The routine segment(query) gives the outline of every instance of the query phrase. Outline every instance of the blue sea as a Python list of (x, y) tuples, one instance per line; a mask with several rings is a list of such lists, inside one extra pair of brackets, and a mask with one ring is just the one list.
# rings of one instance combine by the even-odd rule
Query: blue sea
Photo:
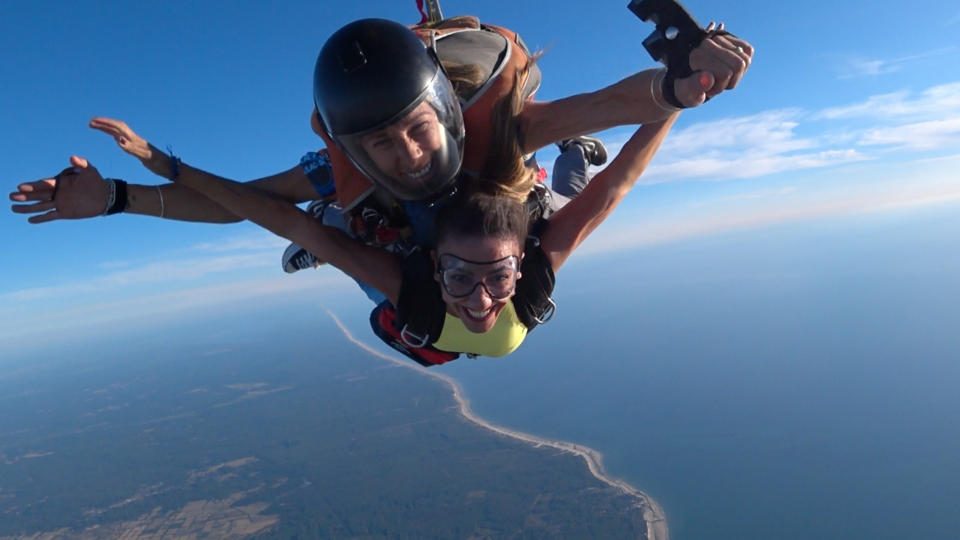
[(493, 422), (539, 435), (583, 443), (603, 452), (607, 470), (650, 494), (664, 506), (673, 539), (920, 539), (957, 538), (960, 527), (960, 333), (960, 210), (953, 204), (786, 225), (757, 232), (732, 233), (617, 254), (578, 258), (559, 273), (557, 318), (531, 334), (521, 351), (505, 359), (461, 360), (442, 370), (462, 381), (477, 413)]

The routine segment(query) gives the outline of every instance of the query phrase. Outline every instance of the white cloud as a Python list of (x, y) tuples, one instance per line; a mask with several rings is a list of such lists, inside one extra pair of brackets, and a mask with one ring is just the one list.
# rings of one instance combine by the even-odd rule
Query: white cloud
[(904, 91), (871, 97), (862, 103), (826, 109), (814, 115), (816, 119), (827, 120), (872, 119), (880, 124), (862, 128), (857, 136), (859, 146), (891, 146), (896, 149), (931, 150), (960, 146), (960, 82), (933, 87), (917, 94)]
[(837, 216), (880, 211), (898, 208), (960, 202), (960, 183), (938, 181), (928, 182), (903, 180), (876, 190), (853, 189), (846, 192), (820, 189), (802, 198), (789, 196), (767, 201), (771, 196), (793, 194), (796, 190), (789, 188), (754, 193), (756, 199), (765, 199), (750, 208), (739, 204), (722, 205), (714, 209), (706, 209), (707, 205), (726, 202), (730, 197), (694, 205), (691, 212), (665, 218), (621, 221), (619, 226), (601, 229), (575, 253), (575, 257), (664, 244), (694, 238), (740, 231), (760, 229), (787, 223), (810, 221)]
[[(166, 260), (138, 264), (131, 261), (109, 261), (96, 266), (103, 274), (86, 279), (10, 292), (0, 296), (0, 306), (9, 305), (13, 307), (0, 310), (0, 315), (12, 310), (17, 311), (19, 303), (48, 299), (62, 299), (116, 291), (129, 286), (143, 284), (159, 285), (164, 283), (194, 281), (213, 274), (223, 274), (250, 269), (279, 265), (280, 250), (290, 243), (286, 240), (264, 231), (226, 238), (219, 242), (198, 244), (184, 251), (167, 254)], [(197, 252), (208, 252), (209, 256), (198, 256)], [(182, 257), (189, 252), (192, 256)]]
[(802, 111), (791, 109), (770, 111), (751, 116), (700, 123), (674, 132), (667, 138), (655, 161), (639, 181), (644, 184), (695, 178), (714, 180), (756, 177), (783, 171), (824, 167), (869, 159), (852, 148), (825, 149), (822, 142), (816, 138), (798, 136), (795, 131), (806, 116)]
[(812, 148), (816, 146), (816, 141), (796, 138), (793, 131), (802, 115), (801, 111), (793, 109), (769, 111), (750, 116), (699, 123), (685, 129), (674, 131), (662, 146), (662, 152), (678, 155), (691, 155), (714, 149), (738, 151), (761, 147), (765, 153), (781, 153)]
[(209, 274), (230, 272), (236, 270), (278, 265), (279, 258), (274, 254), (251, 254), (245, 255), (177, 260), (152, 263), (133, 269), (113, 272), (87, 280), (11, 292), (0, 296), (0, 300), (19, 302), (24, 302), (50, 298), (63, 298), (92, 293), (111, 291), (123, 286), (147, 283), (156, 284), (168, 282), (196, 280)]
[(905, 67), (919, 60), (932, 57), (940, 56), (954, 52), (957, 47), (948, 47), (919, 54), (890, 59), (868, 59), (860, 57), (849, 57), (841, 68), (840, 79), (864, 76), (875, 76), (889, 74), (898, 72)]
[(4, 339), (14, 340), (22, 344), (25, 337), (39, 332), (50, 338), (56, 336), (62, 339), (68, 339), (74, 331), (98, 326), (110, 322), (132, 323), (136, 320), (147, 319), (152, 325), (158, 322), (157, 317), (167, 315), (196, 314), (198, 310), (227, 305), (239, 305), (244, 309), (251, 307), (251, 300), (268, 298), (278, 301), (289, 301), (290, 297), (301, 298), (308, 291), (336, 291), (353, 290), (345, 286), (351, 281), (343, 273), (330, 271), (303, 279), (287, 276), (181, 290), (169, 293), (131, 297), (122, 289), (115, 290), (109, 299), (101, 298), (99, 302), (86, 303), (82, 302), (53, 311), (43, 310), (32, 315), (14, 314), (0, 318), (0, 344)]
[(240, 236), (226, 238), (217, 243), (202, 243), (191, 247), (190, 250), (194, 251), (217, 252), (242, 251), (257, 251), (282, 249), (289, 245), (289, 241), (262, 230), (261, 232)]
[(829, 108), (815, 114), (813, 118), (834, 120), (839, 119), (866, 118), (918, 120), (925, 119), (939, 119), (960, 114), (960, 82), (932, 87), (915, 96), (911, 93), (906, 91), (874, 96), (861, 103), (846, 106)]
[(672, 180), (695, 178), (718, 180), (752, 178), (785, 171), (825, 167), (835, 165), (865, 160), (869, 158), (851, 149), (844, 150), (830, 150), (812, 153), (788, 155), (782, 155), (757, 151), (747, 151), (731, 156), (708, 156), (675, 161), (667, 164), (651, 166), (640, 182), (644, 184), (656, 183), (668, 178)]
[[(698, 123), (675, 131), (667, 138), (653, 163), (639, 181), (643, 185), (691, 179), (718, 180), (753, 178), (788, 171), (823, 168), (873, 159), (891, 150), (926, 151), (960, 146), (960, 82), (933, 87), (919, 93), (904, 91), (870, 97), (862, 102), (812, 113), (796, 109), (774, 110), (748, 116)], [(628, 138), (621, 133), (607, 139), (609, 153), (615, 156)], [(817, 128), (817, 136), (799, 135)], [(858, 123), (842, 122), (856, 119)], [(815, 122), (827, 122), (818, 126)]]
[(923, 122), (894, 127), (873, 129), (865, 133), (860, 142), (863, 145), (886, 145), (901, 148), (920, 150), (929, 150), (948, 147), (960, 147), (960, 116), (946, 120), (940, 120)]

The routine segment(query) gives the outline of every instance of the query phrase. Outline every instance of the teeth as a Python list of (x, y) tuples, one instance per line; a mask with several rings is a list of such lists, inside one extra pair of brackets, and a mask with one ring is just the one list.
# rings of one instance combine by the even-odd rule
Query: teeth
[(487, 309), (479, 312), (474, 310), (466, 309), (469, 315), (474, 318), (479, 319), (485, 318), (490, 312), (492, 308)]
[(406, 173), (406, 176), (412, 179), (416, 179), (421, 177), (429, 173), (432, 168), (432, 160), (421, 170), (413, 173)]

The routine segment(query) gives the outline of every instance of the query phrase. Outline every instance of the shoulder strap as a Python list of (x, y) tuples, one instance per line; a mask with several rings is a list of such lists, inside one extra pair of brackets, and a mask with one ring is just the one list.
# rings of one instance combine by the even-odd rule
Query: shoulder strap
[(396, 312), (388, 300), (376, 307), (370, 315), (370, 324), (375, 334), (391, 347), (425, 367), (443, 364), (458, 358), (460, 354), (441, 351), (430, 345), (422, 347), (412, 347), (404, 340), (396, 329)]
[(403, 259), (402, 267), (403, 271), (400, 293), (397, 308), (397, 317), (394, 327), (400, 332), (400, 336), (409, 346), (420, 347), (435, 343), (439, 338), (442, 331), (446, 312), (446, 307), (439, 285), (434, 279), (435, 267), (430, 254), (420, 249), (416, 249)]
[(551, 298), (555, 285), (555, 275), (549, 260), (540, 245), (540, 237), (546, 229), (548, 223), (546, 219), (540, 218), (534, 223), (526, 242), (521, 269), (522, 276), (517, 283), (517, 289), (514, 299), (514, 305), (518, 318), (529, 330), (533, 330), (537, 325), (547, 323), (556, 311), (556, 305)]

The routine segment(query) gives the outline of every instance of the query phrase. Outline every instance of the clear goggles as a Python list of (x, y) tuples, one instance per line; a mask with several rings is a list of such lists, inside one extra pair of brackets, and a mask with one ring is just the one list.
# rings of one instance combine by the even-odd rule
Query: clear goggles
[(520, 272), (520, 260), (518, 256), (512, 255), (496, 261), (488, 262), (477, 262), (465, 260), (447, 253), (439, 255), (437, 269), (442, 286), (450, 297), (461, 298), (471, 295), (477, 287), (482, 285), (488, 295), (495, 299), (503, 299), (509, 297), (515, 289)]
[[(353, 134), (335, 135), (334, 138), (350, 159), (368, 178), (400, 200), (423, 201), (450, 190), (454, 185), (461, 166), (465, 140), (463, 117), (458, 99), (449, 80), (438, 68), (437, 74), (418, 99), (398, 114), (374, 128)], [(437, 129), (439, 146), (433, 153), (430, 165), (431, 171), (421, 179), (395, 178), (381, 171), (364, 147), (363, 142), (368, 135), (386, 128), (405, 118), (423, 102), (429, 104), (436, 116), (435, 120), (431, 118), (429, 129)]]

